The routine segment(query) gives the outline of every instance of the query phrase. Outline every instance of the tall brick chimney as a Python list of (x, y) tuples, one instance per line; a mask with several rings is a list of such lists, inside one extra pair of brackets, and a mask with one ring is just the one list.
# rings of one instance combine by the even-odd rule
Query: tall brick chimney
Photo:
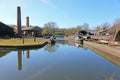
[(26, 20), (26, 28), (30, 27), (29, 26), (29, 17), (27, 15)]
[(17, 8), (17, 22), (18, 34), (19, 37), (22, 37), (22, 33), (21, 26), (21, 10), (19, 6)]

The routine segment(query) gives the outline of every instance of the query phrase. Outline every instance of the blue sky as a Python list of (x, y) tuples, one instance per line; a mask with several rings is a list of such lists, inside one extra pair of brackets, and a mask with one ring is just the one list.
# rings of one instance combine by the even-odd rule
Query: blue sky
[(111, 24), (113, 24), (116, 19), (120, 18), (120, 0), (0, 0), (0, 21), (5, 23), (8, 24), (16, 24), (16, 12), (17, 6), (19, 6), (21, 7), (22, 21), (22, 25), (25, 25), (26, 21), (26, 16), (29, 16), (30, 18), (30, 25), (36, 25), (41, 27), (46, 23), (50, 21), (55, 21), (60, 28), (65, 28), (74, 27), (78, 25), (83, 25), (84, 23), (88, 23), (90, 27), (92, 27), (103, 24), (103, 23), (107, 22)]

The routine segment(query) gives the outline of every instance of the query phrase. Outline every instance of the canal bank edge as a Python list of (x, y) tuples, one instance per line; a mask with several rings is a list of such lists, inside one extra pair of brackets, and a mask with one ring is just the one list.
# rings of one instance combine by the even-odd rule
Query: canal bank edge
[(41, 44), (28, 45), (20, 45), (16, 46), (12, 45), (0, 45), (0, 49), (28, 49), (41, 48), (45, 46), (48, 42), (49, 41), (46, 41)]
[(97, 49), (103, 52), (104, 53), (108, 54), (115, 57), (120, 59), (120, 50), (117, 49), (117, 51), (115, 48), (111, 48), (110, 46), (96, 43), (95, 42), (91, 42), (85, 41), (84, 45), (90, 49), (94, 51), (94, 49)]
[(107, 52), (102, 51), (99, 49), (88, 46), (90, 45), (85, 45), (86, 47), (90, 49), (97, 54), (101, 56), (114, 64), (120, 67), (120, 58), (112, 55), (109, 53), (105, 53)]

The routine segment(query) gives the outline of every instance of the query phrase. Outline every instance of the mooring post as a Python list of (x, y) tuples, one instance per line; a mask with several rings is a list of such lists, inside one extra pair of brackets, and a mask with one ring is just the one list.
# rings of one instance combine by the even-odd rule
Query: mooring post
[(36, 37), (34, 35), (34, 43), (36, 41)]
[(22, 41), (24, 45), (24, 37), (22, 35)]

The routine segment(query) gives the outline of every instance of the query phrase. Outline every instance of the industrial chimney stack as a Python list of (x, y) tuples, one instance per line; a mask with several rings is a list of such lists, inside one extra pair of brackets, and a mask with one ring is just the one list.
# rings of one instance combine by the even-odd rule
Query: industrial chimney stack
[(22, 33), (21, 26), (21, 11), (20, 7), (17, 7), (17, 22), (18, 34), (19, 37), (22, 37)]
[(29, 26), (29, 17), (27, 15), (26, 20), (26, 28), (30, 27)]

